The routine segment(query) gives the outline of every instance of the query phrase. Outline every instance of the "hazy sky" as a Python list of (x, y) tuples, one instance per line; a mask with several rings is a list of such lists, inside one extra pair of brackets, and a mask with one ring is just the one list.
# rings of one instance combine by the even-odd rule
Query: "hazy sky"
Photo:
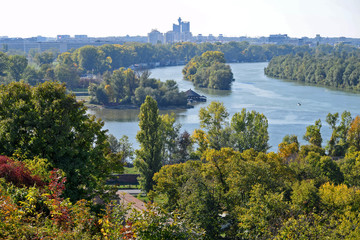
[(300, 37), (304, 36), (313, 37), (317, 34), (324, 36), (335, 37), (342, 36), (360, 38), (360, 0), (1, 0), (0, 29), (0, 36), (18, 37), (43, 36), (54, 37), (59, 34), (67, 34), (72, 36), (76, 34), (85, 34), (92, 37), (145, 35), (153, 29), (165, 32), (172, 29), (172, 24), (177, 22), (178, 17), (190, 22), (190, 29), (193, 34), (235, 36), (247, 36), (251, 37), (266, 36), (270, 34), (287, 34), (291, 37)]

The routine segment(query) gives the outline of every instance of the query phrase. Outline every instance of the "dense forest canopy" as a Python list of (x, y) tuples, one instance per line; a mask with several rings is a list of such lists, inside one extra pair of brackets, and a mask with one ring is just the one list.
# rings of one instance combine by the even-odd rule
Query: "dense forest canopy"
[(334, 50), (330, 49), (323, 49), (319, 48), (314, 54), (293, 54), (282, 56), (278, 56), (273, 58), (265, 69), (265, 74), (271, 77), (315, 84), (347, 89), (360, 90), (360, 50), (349, 46), (339, 45)]

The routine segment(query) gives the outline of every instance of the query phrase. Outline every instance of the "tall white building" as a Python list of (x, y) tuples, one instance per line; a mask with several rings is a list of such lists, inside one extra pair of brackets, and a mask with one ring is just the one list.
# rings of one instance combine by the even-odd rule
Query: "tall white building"
[(164, 43), (164, 35), (157, 30), (153, 30), (149, 33), (148, 34), (148, 42), (152, 44), (155, 44)]

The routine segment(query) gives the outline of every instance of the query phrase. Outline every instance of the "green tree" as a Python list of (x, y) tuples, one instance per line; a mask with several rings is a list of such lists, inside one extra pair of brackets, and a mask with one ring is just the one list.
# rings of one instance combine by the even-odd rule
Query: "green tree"
[(179, 136), (179, 131), (181, 127), (180, 123), (175, 125), (175, 115), (174, 113), (170, 115), (166, 114), (167, 115), (161, 115), (161, 131), (162, 135), (163, 143), (162, 155), (163, 165), (167, 164), (171, 164), (175, 163), (176, 159), (177, 147), (177, 139)]
[(141, 106), (139, 116), (139, 124), (140, 130), (135, 137), (140, 144), (140, 149), (135, 151), (137, 157), (134, 164), (139, 170), (141, 174), (141, 186), (147, 193), (152, 190), (155, 183), (153, 179), (154, 174), (159, 171), (162, 165), (161, 152), (163, 145), (163, 141), (161, 131), (161, 119), (158, 113), (158, 109), (157, 104), (155, 100), (149, 96), (147, 96), (144, 103)]
[(330, 139), (326, 148), (327, 148), (329, 155), (334, 156), (344, 156), (349, 144), (348, 145), (347, 138), (348, 132), (352, 119), (350, 112), (346, 111), (344, 111), (341, 116), (341, 120), (340, 124), (338, 124), (339, 120), (339, 118), (338, 120), (339, 114), (337, 113), (333, 114), (329, 113), (326, 118), (326, 121), (329, 125), (333, 131)]
[(0, 53), (0, 77), (6, 75), (6, 72), (5, 72), (8, 68), (9, 60), (8, 56), (5, 53), (1, 52)]
[(299, 210), (305, 213), (307, 213), (316, 210), (319, 206), (319, 202), (318, 189), (316, 188), (314, 180), (306, 180), (299, 182), (299, 181), (294, 183), (292, 187), (292, 192), (291, 196), (292, 204), (295, 206), (296, 210)]
[(321, 134), (320, 130), (322, 126), (321, 121), (319, 118), (316, 122), (315, 120), (315, 125), (311, 125), (306, 128), (306, 132), (303, 138), (311, 144), (313, 145), (321, 148), (322, 140)]
[(67, 178), (65, 197), (69, 197), (74, 201), (83, 198), (90, 199), (96, 195), (103, 195), (108, 188), (104, 186), (106, 178), (111, 170), (110, 162), (105, 157), (108, 150), (108, 145), (105, 130), (102, 130), (103, 122), (96, 120), (94, 116), (87, 115), (86, 108), (82, 102), (77, 102), (75, 96), (66, 92), (65, 85), (57, 83), (49, 82), (33, 87), (23, 83), (16, 82), (0, 86), (0, 99), (1, 103), (0, 114), (0, 153), (5, 155), (22, 154), (29, 158), (47, 158), (53, 167), (62, 169), (65, 173)]
[(117, 140), (115, 136), (111, 134), (108, 135), (108, 140), (110, 145), (110, 149), (111, 153), (119, 154), (120, 160), (120, 162), (124, 163), (127, 162), (131, 162), (133, 158), (134, 152), (132, 145), (129, 141), (128, 136), (124, 135), (118, 140)]
[(65, 64), (59, 64), (55, 67), (55, 71), (54, 72), (56, 80), (67, 84), (65, 85), (70, 89), (72, 89), (78, 87), (80, 78), (76, 68), (74, 66)]
[(41, 78), (41, 74), (40, 72), (36, 70), (36, 68), (31, 66), (27, 66), (27, 67), (24, 71), (22, 75), (22, 79), (26, 82), (33, 86), (37, 85), (40, 82)]
[(222, 133), (227, 126), (226, 118), (227, 119), (229, 115), (223, 103), (218, 102), (213, 100), (206, 108), (201, 108), (199, 112), (200, 124), (200, 128), (205, 128), (208, 132), (207, 131), (208, 138), (210, 142), (210, 147), (218, 150), (222, 147), (226, 147), (229, 138), (222, 138)]
[(345, 157), (341, 163), (341, 170), (344, 174), (344, 181), (347, 185), (352, 187), (355, 186), (360, 186), (360, 152), (354, 152), (350, 153), (347, 153)]
[(257, 151), (261, 152), (266, 152), (270, 147), (268, 144), (269, 137), (267, 127), (268, 129), (268, 122), (266, 117), (262, 114), (255, 112), (256, 111), (247, 112), (246, 109), (242, 109), (241, 113), (236, 113), (232, 118), (231, 122), (231, 126), (235, 132), (234, 138), (235, 144), (235, 148), (241, 152), (247, 149), (253, 148)]
[(40, 53), (36, 53), (34, 59), (36, 63), (40, 66), (44, 64), (51, 64), (54, 60), (57, 57), (55, 57), (53, 52), (47, 51), (46, 52)]
[(15, 81), (19, 81), (21, 78), (22, 73), (23, 73), (26, 68), (28, 64), (28, 59), (27, 61), (26, 57), (18, 55), (14, 55), (9, 57), (9, 65), (8, 70), (10, 74), (10, 75)]
[(78, 51), (78, 55), (77, 61), (79, 62), (79, 66), (83, 69), (88, 72), (99, 73), (102, 69), (103, 62), (105, 62), (105, 58), (103, 56), (103, 52), (97, 49), (96, 47), (92, 46), (85, 46), (77, 50)]

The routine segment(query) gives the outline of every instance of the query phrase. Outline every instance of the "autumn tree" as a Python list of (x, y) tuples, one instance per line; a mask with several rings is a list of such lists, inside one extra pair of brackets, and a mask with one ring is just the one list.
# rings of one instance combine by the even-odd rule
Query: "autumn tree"
[(283, 139), (283, 140), (278, 146), (278, 152), (279, 156), (284, 158), (288, 160), (293, 159), (294, 159), (299, 151), (299, 143), (296, 135), (286, 135)]
[(348, 140), (351, 151), (360, 151), (360, 116), (356, 116), (354, 120), (352, 122), (348, 131), (347, 140)]

